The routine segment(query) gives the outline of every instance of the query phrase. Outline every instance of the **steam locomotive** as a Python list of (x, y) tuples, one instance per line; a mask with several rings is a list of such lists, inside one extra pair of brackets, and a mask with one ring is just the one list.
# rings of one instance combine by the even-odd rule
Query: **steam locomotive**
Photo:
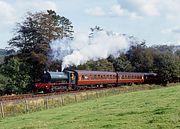
[(66, 70), (62, 72), (58, 72), (46, 71), (42, 77), (41, 82), (35, 84), (35, 88), (38, 92), (40, 90), (44, 92), (52, 92), (60, 90), (78, 89), (85, 88), (103, 87), (110, 86), (117, 86), (123, 84), (128, 84), (130, 85), (134, 83), (151, 83), (156, 76), (156, 74), (154, 73), (148, 73), (128, 72), (113, 72), (95, 71), (75, 70)]

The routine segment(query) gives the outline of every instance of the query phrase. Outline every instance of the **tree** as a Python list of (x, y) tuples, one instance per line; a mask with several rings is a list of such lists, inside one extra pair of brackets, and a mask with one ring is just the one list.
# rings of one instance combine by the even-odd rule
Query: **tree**
[(163, 53), (171, 53), (172, 54), (175, 47), (176, 46), (169, 45), (171, 46), (165, 45), (157, 45), (152, 47), (154, 47), (154, 48)]
[[(8, 82), (8, 78), (1, 74), (0, 75), (0, 95), (6, 94), (5, 93), (5, 87)], [(0, 69), (0, 71), (1, 71), (1, 70)]]
[(134, 71), (143, 72), (149, 72), (151, 71), (153, 66), (154, 56), (155, 49), (151, 48), (147, 48), (145, 44), (145, 42), (141, 42), (143, 43), (131, 46), (129, 50), (127, 51), (126, 55), (134, 68), (135, 68)]
[(165, 53), (159, 52), (161, 53), (157, 53), (156, 57), (155, 55), (154, 64), (154, 71), (158, 74), (159, 78), (159, 81), (162, 83), (167, 84), (169, 82), (173, 82), (175, 78), (179, 78), (180, 74), (180, 60), (175, 56), (169, 53)]
[(175, 51), (175, 55), (179, 56), (180, 59), (180, 49), (179, 49)]
[(22, 23), (18, 23), (17, 26), (15, 36), (9, 41), (9, 45), (17, 47), (19, 51), (18, 57), (28, 64), (30, 65), (31, 77), (34, 81), (34, 82), (38, 81), (38, 80), (43, 72), (44, 69), (47, 64), (50, 51), (50, 44), (53, 40), (60, 39), (64, 38), (64, 37), (72, 39), (73, 37), (73, 28), (72, 24), (69, 19), (66, 18), (62, 16), (57, 15), (55, 11), (49, 10), (48, 9), (47, 13), (43, 12), (39, 12), (34, 14), (30, 13), (27, 13), (27, 15), (25, 19)]
[(106, 59), (100, 59), (97, 61), (92, 61), (94, 60), (89, 61), (86, 63), (82, 65), (79, 65), (77, 68), (77, 69), (84, 70), (101, 71), (114, 71), (113, 64)]
[(104, 31), (103, 30), (101, 27), (97, 26), (93, 27), (95, 28), (90, 28), (90, 32), (91, 31), (89, 35), (89, 37), (90, 39), (94, 37), (94, 34), (100, 31)]
[(108, 57), (108, 61), (110, 61), (112, 63), (115, 70), (115, 71), (124, 72), (129, 72), (134, 70), (134, 69), (131, 64), (131, 63), (128, 59), (125, 54), (120, 54), (120, 56), (116, 58), (115, 58), (111, 56)]
[(10, 94), (15, 93), (23, 93), (27, 92), (29, 88), (28, 89), (30, 82), (30, 78), (28, 69), (28, 65), (22, 62), (17, 58), (15, 57), (13, 57), (11, 58), (7, 60), (6, 60), (1, 69), (3, 74), (7, 79), (8, 77), (8, 80), (5, 84), (4, 82), (5, 86), (4, 89), (4, 93)]

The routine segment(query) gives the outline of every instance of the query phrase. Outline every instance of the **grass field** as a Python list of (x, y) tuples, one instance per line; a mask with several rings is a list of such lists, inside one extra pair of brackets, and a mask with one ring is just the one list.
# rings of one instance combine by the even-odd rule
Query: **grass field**
[(111, 96), (110, 97), (100, 98), (95, 100), (91, 100), (84, 102), (71, 104), (63, 107), (36, 112), (15, 117), (11, 117), (0, 120), (0, 129), (32, 129), (36, 128), (41, 129), (180, 129), (180, 85), (177, 86), (165, 88), (146, 91), (142, 91), (123, 94)]

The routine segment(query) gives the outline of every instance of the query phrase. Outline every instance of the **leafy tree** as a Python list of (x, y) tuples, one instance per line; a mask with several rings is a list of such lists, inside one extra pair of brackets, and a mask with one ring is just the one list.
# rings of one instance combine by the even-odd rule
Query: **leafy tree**
[(175, 51), (175, 55), (179, 56), (180, 59), (180, 49)]
[[(1, 74), (0, 75), (0, 95), (3, 95), (5, 90), (5, 87), (8, 82), (8, 78)], [(0, 71), (1, 71), (1, 70), (0, 69)]]
[(135, 68), (134, 71), (143, 72), (148, 72), (152, 70), (154, 58), (154, 51), (156, 51), (152, 48), (147, 48), (145, 44), (145, 42), (143, 42), (140, 44), (134, 45), (130, 47), (131, 48), (127, 51), (126, 55), (134, 68)]
[(53, 40), (60, 39), (61, 39), (65, 37), (72, 39), (73, 37), (73, 28), (72, 24), (69, 19), (66, 18), (62, 16), (57, 15), (55, 11), (49, 10), (48, 9), (47, 13), (43, 12), (39, 12), (34, 14), (30, 13), (28, 13), (25, 19), (22, 23), (18, 23), (17, 26), (15, 36), (9, 41), (9, 45), (17, 47), (19, 51), (18, 57), (30, 65), (31, 77), (34, 81), (35, 82), (39, 79), (43, 71), (43, 70), (47, 64), (50, 51), (50, 44)]
[(23, 93), (27, 91), (28, 91), (28, 86), (30, 81), (30, 77), (28, 71), (29, 73), (27, 66), (28, 65), (22, 62), (17, 58), (15, 57), (13, 57), (11, 58), (4, 63), (2, 67), (2, 72), (5, 77), (8, 78), (8, 81), (5, 83), (4, 92), (8, 94), (17, 93)]
[(112, 64), (113, 62), (113, 66), (115, 70), (115, 71), (128, 72), (133, 71), (134, 68), (132, 67), (131, 63), (128, 59), (125, 54), (119, 54), (121, 55), (117, 58), (115, 58), (111, 56), (108, 57), (108, 62), (109, 60)]
[(157, 53), (156, 57), (155, 55), (154, 64), (154, 71), (158, 74), (159, 78), (159, 82), (160, 80), (162, 84), (163, 83), (167, 84), (169, 82), (173, 82), (176, 77), (177, 79), (180, 75), (180, 60), (175, 56), (169, 53)]
[(169, 45), (171, 46), (165, 45), (157, 45), (152, 47), (154, 47), (154, 48), (163, 53), (171, 53), (172, 54), (174, 50), (175, 46)]
[(97, 61), (90, 60), (92, 61), (89, 61), (86, 63), (77, 67), (78, 69), (82, 70), (86, 70), (101, 71), (114, 71), (113, 64), (106, 59), (101, 59)]

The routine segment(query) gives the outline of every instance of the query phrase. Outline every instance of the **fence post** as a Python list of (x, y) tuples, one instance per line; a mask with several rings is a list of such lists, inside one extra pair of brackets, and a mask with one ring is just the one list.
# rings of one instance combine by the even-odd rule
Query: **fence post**
[(2, 118), (6, 117), (5, 116), (3, 104), (1, 101), (0, 106), (1, 106)]
[(77, 97), (75, 93), (74, 98), (75, 102), (79, 102), (77, 100)]
[(25, 112), (29, 112), (29, 107), (28, 102), (25, 98)]
[(96, 97), (99, 98), (98, 92), (96, 90)]
[(86, 92), (87, 101), (89, 99), (88, 92)]
[(61, 103), (62, 107), (64, 104), (64, 100), (62, 94), (61, 96)]
[(44, 101), (45, 108), (48, 109), (48, 98), (45, 98)]

